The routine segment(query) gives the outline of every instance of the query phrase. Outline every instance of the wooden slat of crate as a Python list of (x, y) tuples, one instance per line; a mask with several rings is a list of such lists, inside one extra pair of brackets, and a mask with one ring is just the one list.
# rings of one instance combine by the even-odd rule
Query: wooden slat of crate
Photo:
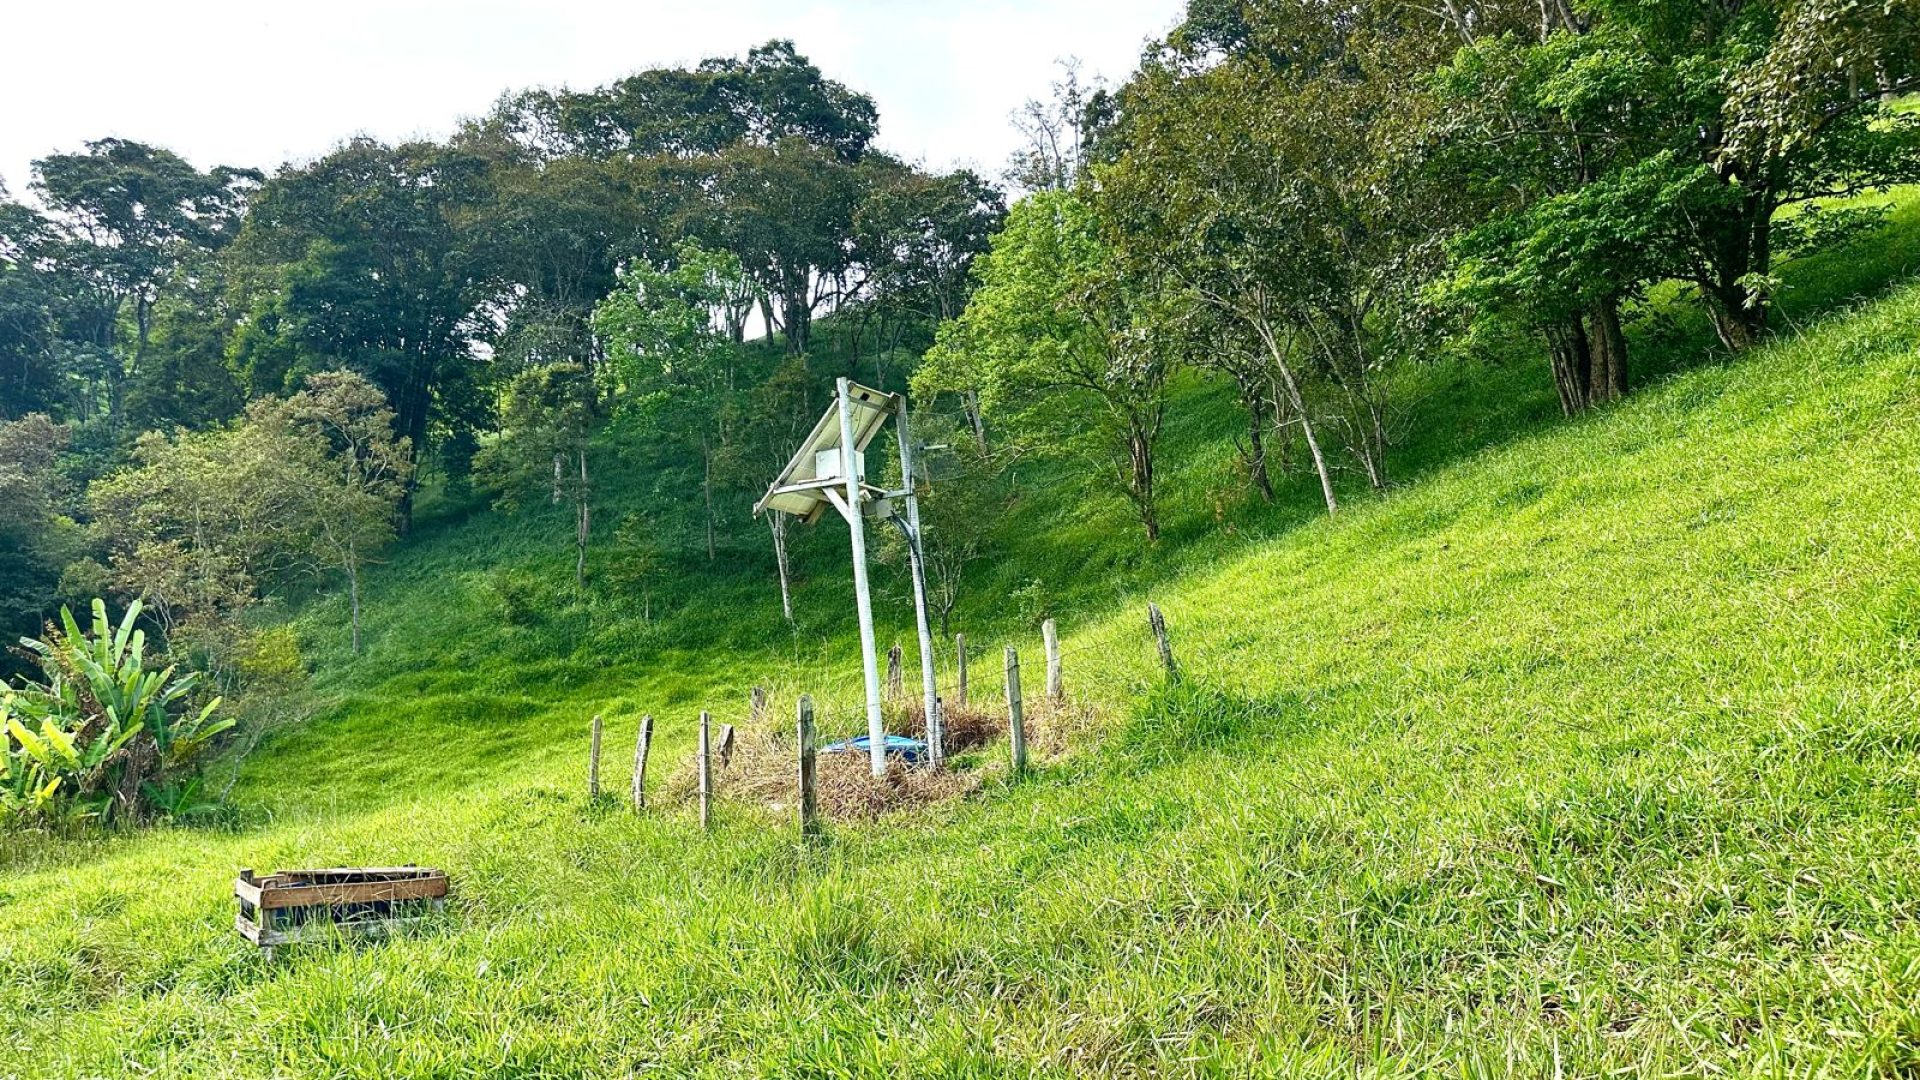
[(302, 879), (312, 881), (340, 878), (384, 877), (391, 879), (432, 877), (441, 872), (416, 866), (400, 867), (346, 867), (303, 869), (289, 869), (277, 871), (264, 880)]
[(448, 893), (448, 880), (443, 873), (402, 879), (334, 884), (316, 884), (277, 886), (268, 881), (255, 889), (252, 898), (239, 893), (241, 886), (237, 885), (235, 892), (259, 909), (272, 909), (444, 898)]

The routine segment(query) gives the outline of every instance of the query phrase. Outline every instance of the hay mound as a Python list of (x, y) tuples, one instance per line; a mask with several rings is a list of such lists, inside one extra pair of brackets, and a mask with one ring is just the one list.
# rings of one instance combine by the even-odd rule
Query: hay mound
[[(874, 819), (888, 812), (959, 798), (978, 787), (980, 778), (976, 775), (909, 767), (896, 759), (883, 777), (873, 777), (866, 753), (829, 753), (816, 756), (816, 791), (821, 814), (832, 819)], [(734, 751), (724, 769), (715, 761), (716, 798), (760, 803), (777, 811), (791, 811), (798, 803), (798, 762), (793, 732), (762, 730), (737, 733)], [(668, 803), (688, 803), (698, 798), (697, 761), (690, 756), (665, 782), (659, 796)]]
[[(872, 777), (866, 753), (826, 753), (817, 756), (817, 794), (822, 815), (835, 819), (870, 820), (890, 812), (960, 798), (977, 789), (994, 767), (964, 772), (911, 768), (896, 759), (883, 777)], [(780, 813), (792, 812), (798, 801), (798, 763), (793, 728), (768, 724), (737, 729), (732, 753), (724, 764), (716, 757), (714, 764), (715, 798), (758, 803)], [(1061, 755), (1096, 725), (1097, 717), (1089, 707), (1076, 702), (1055, 703), (1031, 702), (1025, 715), (1029, 759), (1037, 761)], [(1004, 707), (997, 704), (945, 707), (947, 751), (951, 755), (1006, 741), (1007, 723)], [(664, 804), (686, 804), (698, 799), (697, 761), (690, 755), (666, 779), (654, 797)], [(925, 736), (924, 707), (915, 699), (897, 699), (886, 704), (887, 730), (919, 739)], [(784, 710), (770, 709), (766, 716), (780, 715)]]
[[(982, 747), (1007, 734), (1008, 724), (1004, 713), (971, 706), (944, 704), (944, 716), (947, 754), (951, 755)], [(926, 739), (925, 707), (916, 699), (897, 711), (897, 716), (890, 717), (889, 729), (916, 739)]]

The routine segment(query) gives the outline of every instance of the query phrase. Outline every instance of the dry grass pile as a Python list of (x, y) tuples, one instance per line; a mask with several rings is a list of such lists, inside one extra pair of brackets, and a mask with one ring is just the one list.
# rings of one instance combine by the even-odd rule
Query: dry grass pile
[[(992, 769), (959, 771), (911, 768), (896, 759), (883, 777), (872, 777), (867, 754), (857, 753), (821, 753), (817, 758), (817, 793), (822, 814), (834, 819), (871, 819), (895, 811), (962, 797), (977, 789)], [(798, 801), (798, 763), (793, 729), (771, 725), (737, 728), (731, 752), (723, 763), (719, 756), (720, 729), (716, 728), (714, 774), (716, 798), (761, 804), (777, 812), (790, 811)], [(1029, 759), (1037, 761), (1059, 756), (1094, 728), (1097, 717), (1090, 707), (1071, 701), (1055, 705), (1043, 701), (1030, 704), (1025, 718)], [(1003, 705), (946, 706), (946, 739), (949, 756), (1005, 742), (1008, 727)], [(698, 798), (697, 761), (690, 755), (668, 776), (655, 797), (668, 804), (690, 803)], [(886, 704), (886, 724), (892, 733), (925, 739), (924, 708), (917, 699), (899, 699)]]
[[(816, 792), (822, 814), (833, 819), (872, 819), (892, 811), (959, 798), (979, 787), (980, 774), (911, 768), (896, 759), (883, 777), (872, 777), (866, 753), (829, 753), (816, 756)], [(715, 759), (715, 794), (721, 799), (759, 803), (777, 811), (791, 810), (798, 802), (798, 764), (794, 733), (773, 728), (738, 732), (732, 754), (724, 766)], [(692, 802), (698, 795), (697, 762), (690, 757), (668, 777), (660, 794), (669, 803)]]
[[(1004, 711), (949, 704), (943, 704), (947, 753), (956, 754), (981, 747), (1006, 736), (1008, 726)], [(921, 701), (914, 699), (900, 707), (889, 709), (889, 729), (912, 738), (925, 740), (926, 736), (925, 708)]]

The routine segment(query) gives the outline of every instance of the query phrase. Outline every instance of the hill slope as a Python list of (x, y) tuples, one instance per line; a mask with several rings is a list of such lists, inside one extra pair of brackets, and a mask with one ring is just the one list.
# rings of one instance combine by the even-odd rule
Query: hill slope
[[(728, 613), (766, 600), (753, 566), (709, 604), (714, 627), (680, 619), (653, 630), (585, 611), (533, 627), (488, 631), (484, 591), (425, 587), (481, 577), (498, 532), (458, 524), (388, 568), (384, 634), (360, 667), (322, 672), (337, 705), (251, 763), (239, 793), (261, 812), (230, 832), (167, 831), (16, 857), (0, 892), (0, 1075), (613, 1076), (690, 1073), (959, 1075), (1406, 1072), (1454, 1062), (1481, 1073), (1873, 1070), (1920, 1067), (1920, 625), (1920, 284), (1730, 364), (1691, 370), (1585, 422), (1530, 428), (1473, 456), (1435, 459), (1418, 483), (1334, 519), (1185, 555), (1145, 580), (1168, 611), (1188, 683), (1159, 687), (1134, 601), (1122, 596), (1069, 640), (1074, 682), (1129, 717), (1105, 744), (959, 803), (835, 832), (823, 848), (799, 848), (785, 823), (737, 806), (706, 836), (679, 810), (639, 818), (580, 797), (581, 718), (605, 710), (620, 746), (641, 709), (662, 715), (669, 760), (688, 745), (687, 712), (758, 681), (814, 690), (807, 673), (847, 640), (837, 621), (814, 652)], [(304, 948), (269, 969), (232, 939), (227, 889), (236, 867), (421, 862), (453, 871), (459, 899), (439, 925), (387, 944)], [(821, 593), (833, 592), (831, 536), (812, 555)]]

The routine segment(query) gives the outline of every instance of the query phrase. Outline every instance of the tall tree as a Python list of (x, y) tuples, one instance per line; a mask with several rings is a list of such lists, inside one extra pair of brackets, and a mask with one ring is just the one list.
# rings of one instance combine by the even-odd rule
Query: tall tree
[(318, 569), (338, 571), (347, 579), (351, 649), (357, 656), (362, 646), (361, 574), (366, 563), (395, 538), (395, 515), (409, 480), (412, 456), (406, 439), (395, 435), (394, 415), (381, 391), (364, 377), (347, 370), (310, 375), (301, 389), (283, 402), (267, 399), (255, 403), (249, 418), (286, 444), (280, 480), (287, 487), (305, 533), (303, 543)]
[(768, 328), (781, 332), (790, 355), (808, 352), (814, 319), (822, 310), (847, 298), (846, 275), (853, 263), (853, 217), (864, 196), (863, 174), (831, 151), (795, 137), (769, 146), (743, 145), (731, 149), (716, 162), (715, 198), (707, 233), (715, 244), (735, 253), (758, 287)]
[(592, 531), (590, 448), (597, 396), (592, 375), (579, 364), (559, 363), (526, 368), (513, 379), (506, 394), (501, 439), (481, 451), (475, 469), (496, 494), (497, 505), (516, 510), (538, 493), (554, 504), (567, 503), (573, 509), (576, 585), (584, 587), (588, 546)]
[[(35, 162), (33, 190), (45, 206), (54, 232), (38, 254), (61, 265), (80, 286), (71, 298), (75, 317), (67, 332), (93, 346), (106, 361), (102, 370), (108, 414), (117, 423), (123, 418), (126, 382), (140, 373), (150, 345), (156, 308), (195, 253), (220, 249), (234, 234), (251, 193), (262, 178), (259, 171), (222, 166), (203, 173), (172, 152), (132, 141), (110, 138), (88, 143), (84, 153), (52, 155)], [(130, 334), (123, 332), (122, 317), (132, 324)]]
[(717, 557), (718, 514), (716, 492), (722, 465), (732, 442), (744, 357), (726, 328), (723, 312), (739, 291), (746, 272), (735, 257), (688, 242), (681, 245), (671, 267), (636, 260), (625, 269), (620, 289), (602, 302), (595, 314), (595, 331), (606, 344), (616, 409), (651, 435), (698, 453), (708, 559)]
[(0, 185), (0, 420), (16, 420), (34, 412), (56, 413), (69, 403), (68, 375), (60, 365), (52, 275), (35, 263), (47, 241), (51, 225), (30, 207), (7, 200), (5, 188)]
[(1134, 507), (1149, 540), (1158, 539), (1160, 524), (1155, 484), (1156, 448), (1165, 410), (1170, 360), (1147, 325), (1136, 317), (1138, 305), (1101, 238), (1092, 209), (1073, 192), (1036, 192), (1015, 205), (989, 253), (976, 262), (978, 287), (961, 316), (941, 328), (938, 342), (913, 380), (914, 392), (926, 399), (942, 391), (978, 395), (986, 413), (1003, 417), (1022, 446), (1046, 452), (1087, 455), (1097, 460)]
[[(858, 278), (847, 289), (853, 301), (841, 321), (850, 335), (849, 368), (857, 367), (864, 337), (872, 331), (875, 360), (874, 386), (885, 389), (884, 360), (902, 347), (915, 355), (931, 344), (933, 327), (960, 314), (970, 289), (972, 261), (987, 250), (990, 238), (1004, 220), (1006, 209), (1002, 195), (970, 170), (931, 176), (875, 153), (861, 163), (868, 176), (862, 198), (853, 215), (852, 258)], [(978, 439), (984, 439), (976, 402), (969, 401), (969, 418)]]
[(1228, 324), (1209, 330), (1194, 350), (1254, 346), (1263, 359), (1264, 379), (1249, 361), (1224, 365), (1240, 389), (1255, 432), (1266, 413), (1284, 413), (1302, 431), (1330, 513), (1338, 506), (1322, 435), (1329, 427), (1339, 433), (1372, 487), (1385, 486), (1387, 430), (1384, 371), (1406, 352), (1402, 326), (1438, 260), (1432, 205), (1412, 190), (1392, 140), (1414, 105), (1405, 78), (1375, 51), (1396, 55), (1339, 13), (1299, 3), (1265, 7), (1247, 31), (1256, 43), (1224, 58), (1191, 56), (1172, 46), (1127, 87), (1120, 127), (1125, 147), (1114, 164), (1095, 169), (1097, 200), (1118, 258), (1133, 278), (1174, 294), (1159, 309), (1180, 320), (1201, 318), (1188, 299), (1207, 305)]
[[(78, 530), (67, 516), (69, 495), (57, 468), (70, 431), (39, 412), (15, 420), (0, 419), (0, 506), (7, 508), (0, 515), (0, 632), (15, 640), (38, 629), (53, 612), (62, 567), (80, 551)], [(0, 653), (0, 673), (4, 673), (11, 660)]]
[[(280, 385), (255, 385), (255, 391), (277, 392), (302, 375), (343, 366), (367, 376), (383, 391), (395, 413), (397, 433), (417, 457), (435, 436), (457, 436), (489, 422), (488, 364), (472, 347), (489, 329), (483, 317), (500, 290), (475, 242), (472, 221), (487, 194), (483, 159), (426, 142), (389, 146), (361, 137), (308, 166), (284, 169), (260, 190), (237, 247), (240, 265), (234, 280), (248, 302), (248, 324), (235, 343), (239, 365)], [(411, 509), (411, 483), (402, 507), (403, 524)]]
[(1915, 63), (1899, 43), (1912, 41), (1910, 4), (1853, 7), (1812, 0), (1770, 0), (1761, 3), (1601, 2), (1543, 5), (1533, 39), (1477, 42), (1447, 74), (1458, 140), (1487, 156), (1480, 177), (1500, 198), (1489, 228), (1475, 240), (1486, 265), (1497, 267), (1534, 249), (1540, 259), (1582, 265), (1573, 275), (1537, 274), (1538, 290), (1519, 299), (1536, 311), (1564, 307), (1579, 281), (1602, 302), (1582, 326), (1569, 324), (1555, 350), (1602, 373), (1595, 388), (1601, 400), (1619, 391), (1610, 352), (1624, 346), (1606, 292), (1669, 276), (1695, 287), (1723, 345), (1743, 350), (1765, 335), (1778, 264), (1803, 252), (1829, 246), (1875, 221), (1874, 208), (1826, 209), (1825, 199), (1869, 192), (1920, 177), (1920, 120), (1891, 110), (1883, 95), (1911, 83)]

